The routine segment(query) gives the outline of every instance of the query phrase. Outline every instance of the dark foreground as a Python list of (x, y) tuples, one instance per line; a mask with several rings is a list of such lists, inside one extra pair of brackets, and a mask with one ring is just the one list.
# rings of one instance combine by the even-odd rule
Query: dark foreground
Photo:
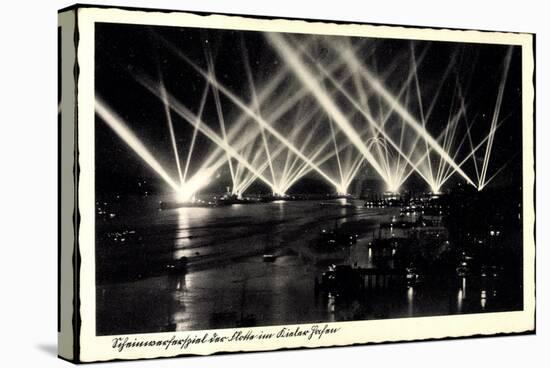
[[(97, 334), (104, 335), (226, 328), (230, 327), (427, 316), (517, 310), (522, 308), (521, 269), (519, 260), (487, 256), (480, 262), (472, 257), (469, 249), (456, 246), (440, 216), (420, 216), (416, 213), (400, 213), (400, 208), (365, 208), (362, 201), (349, 200), (277, 202), (210, 208), (182, 208), (159, 211), (155, 200), (150, 198), (124, 214), (118, 213), (112, 218), (98, 221), (97, 246)], [(498, 238), (499, 246), (519, 248), (519, 233)], [(185, 267), (176, 263), (185, 256)]]

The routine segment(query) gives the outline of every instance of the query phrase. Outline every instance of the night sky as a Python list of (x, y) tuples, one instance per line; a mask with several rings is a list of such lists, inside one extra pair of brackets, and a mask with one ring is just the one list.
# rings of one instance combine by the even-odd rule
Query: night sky
[[(246, 46), (255, 83), (259, 86), (268, 81), (285, 63), (270, 46), (262, 33), (173, 27), (159, 27), (98, 23), (96, 27), (95, 76), (96, 93), (118, 114), (175, 178), (177, 176), (162, 102), (135, 80), (135, 75), (145, 75), (157, 81), (161, 72), (167, 90), (196, 113), (205, 85), (205, 79), (172, 51), (171, 46), (178, 48), (202, 68), (207, 69), (205, 50), (210, 50), (214, 58), (216, 77), (227, 87), (249, 103), (251, 96), (242, 61), (242, 44)], [(419, 42), (412, 43), (417, 57), (425, 53), (418, 70), (426, 110), (451, 59), (455, 57), (455, 66), (443, 86), (426, 128), (436, 138), (447, 124), (457, 78), (464, 88), (469, 120), (476, 119), (472, 127), (472, 136), (479, 141), (489, 131), (504, 59), (508, 46), (441, 42)], [(521, 51), (518, 46), (513, 52), (499, 119), (507, 118), (496, 133), (489, 174), (505, 164), (508, 164), (492, 185), (520, 185), (521, 171)], [(167, 188), (139, 158), (100, 118), (96, 116), (96, 184), (98, 192), (125, 191), (139, 180), (147, 177), (159, 192)], [(348, 42), (358, 48), (357, 52), (369, 69), (377, 72), (392, 93), (397, 94), (409, 72), (411, 43), (407, 40), (370, 39), (329, 36), (330, 42)], [(183, 158), (192, 135), (192, 128), (175, 114), (171, 114), (178, 143)], [(317, 173), (311, 173), (293, 187), (293, 191), (330, 191), (329, 187)], [(215, 147), (207, 138), (199, 133), (192, 163), (196, 165)], [(202, 119), (216, 131), (220, 131), (213, 98), (209, 95)], [(326, 65), (337, 57), (332, 51), (313, 39), (316, 60)], [(225, 164), (217, 180), (206, 191), (219, 191), (231, 182)], [(228, 125), (239, 113), (239, 109), (222, 96), (222, 104)], [(404, 185), (409, 188), (419, 190), (426, 186), (415, 173)], [(408, 95), (407, 109), (416, 117), (421, 115), (414, 95)], [(313, 41), (309, 35), (292, 35), (287, 38), (298, 45)], [(366, 183), (376, 182), (376, 174), (367, 168), (366, 174), (357, 176)], [(275, 126), (283, 134), (291, 128), (284, 124), (288, 117), (284, 116)], [(282, 88), (294, 89), (298, 83), (289, 76)], [(321, 137), (330, 134), (326, 124), (321, 124), (316, 133)], [(464, 164), (464, 169), (470, 176), (474, 176), (473, 164)], [(257, 184), (250, 191), (266, 191), (265, 185)], [(285, 90), (277, 90), (274, 98), (284, 98)], [(393, 118), (387, 121), (391, 131), (391, 124), (398, 126), (399, 122)], [(341, 96), (334, 99), (340, 106), (346, 106)], [(459, 179), (457, 174), (448, 185)], [(343, 70), (334, 73), (338, 79)], [(357, 127), (365, 121), (354, 121)], [(373, 107), (373, 116), (379, 112)], [(481, 160), (483, 151), (477, 154)]]

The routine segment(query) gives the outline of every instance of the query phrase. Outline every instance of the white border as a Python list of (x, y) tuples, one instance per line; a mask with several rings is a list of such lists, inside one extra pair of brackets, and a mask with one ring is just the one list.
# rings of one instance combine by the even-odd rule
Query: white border
[[(490, 32), (443, 30), (350, 24), (346, 25), (330, 23), (289, 20), (272, 20), (216, 15), (205, 16), (178, 12), (132, 11), (117, 9), (82, 8), (78, 10), (80, 38), (78, 53), (80, 69), (78, 105), (80, 164), (81, 169), (79, 198), (81, 217), (79, 243), (82, 260), (81, 267), (80, 290), (82, 326), (80, 340), (82, 361), (147, 358), (171, 356), (175, 353), (159, 348), (128, 350), (118, 353), (111, 348), (112, 336), (95, 337), (95, 324), (94, 183), (94, 22), (127, 23), (279, 32), (302, 33), (463, 42), (518, 45), (522, 47), (523, 63), (523, 175), (524, 261), (524, 311), (401, 319), (330, 323), (342, 329), (335, 339), (322, 339), (319, 343), (295, 339), (269, 340), (261, 344), (227, 343), (223, 345), (198, 345), (177, 353), (194, 354), (209, 354), (220, 351), (245, 351), (268, 350), (291, 347), (308, 347), (342, 345), (357, 343), (409, 340), (528, 331), (534, 329), (535, 297), (534, 272), (534, 210), (533, 199), (534, 177), (533, 136), (533, 108), (534, 92), (532, 82), (534, 67), (531, 35)], [(183, 335), (188, 333), (159, 333), (155, 334), (131, 335), (138, 338), (170, 339), (174, 335)], [(263, 327), (263, 331), (277, 331), (278, 327), (268, 328)], [(221, 333), (235, 330), (217, 330)], [(192, 331), (199, 336), (200, 331)]]

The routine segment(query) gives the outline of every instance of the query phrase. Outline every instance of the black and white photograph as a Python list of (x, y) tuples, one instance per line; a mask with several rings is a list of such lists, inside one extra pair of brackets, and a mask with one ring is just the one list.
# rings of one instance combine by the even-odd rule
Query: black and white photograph
[(299, 367), (317, 368), (353, 365), (437, 368), (545, 366), (550, 336), (546, 242), (550, 204), (548, 153), (550, 149), (548, 47), (550, 24), (543, 3), (532, 0), (517, 2), (408, 0), (323, 2), (220, 0), (91, 0), (85, 4), (57, 0), (50, 2), (8, 2), (2, 13), (2, 144), (2, 252), (1, 366), (64, 367), (71, 365), (158, 367)]
[(524, 306), (524, 274), (522, 48), (515, 45), (410, 39), (255, 31), (99, 22), (95, 24), (94, 76), (95, 106), (95, 262), (96, 332), (98, 336), (304, 324), (391, 319), (522, 311)]

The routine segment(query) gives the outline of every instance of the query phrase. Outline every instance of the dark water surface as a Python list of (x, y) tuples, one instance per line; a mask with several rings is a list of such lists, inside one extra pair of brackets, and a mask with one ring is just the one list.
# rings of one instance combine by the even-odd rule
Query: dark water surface
[[(356, 267), (373, 267), (372, 253), (369, 244), (375, 236), (402, 236), (393, 232), (380, 234), (377, 224), (388, 221), (400, 211), (395, 208), (376, 209), (363, 207), (363, 201), (350, 200), (277, 202), (210, 208), (184, 208), (159, 211), (154, 200), (142, 206), (131, 213), (114, 217), (109, 226), (98, 225), (98, 234), (113, 228), (135, 230), (140, 236), (139, 240), (127, 239), (124, 245), (130, 258), (133, 250), (149, 249), (148, 257), (189, 257), (189, 269), (181, 274), (156, 276), (130, 281), (103, 282), (97, 285), (97, 334), (102, 335), (194, 330), (256, 325), (267, 325), (457, 314), (517, 309), (521, 307), (520, 287), (502, 287), (510, 284), (509, 280), (488, 284), (470, 277), (440, 278), (432, 276), (419, 286), (409, 287), (401, 280), (381, 277), (371, 279), (368, 287), (353, 298), (339, 298), (315, 291), (315, 282), (330, 263), (352, 265)], [(309, 244), (324, 229), (331, 229), (343, 222), (362, 221), (357, 244), (329, 254), (316, 252)], [(264, 262), (263, 254), (275, 254), (276, 258), (272, 263)], [(142, 246), (136, 247), (132, 242), (139, 242)], [(96, 250), (101, 253), (101, 243)]]

